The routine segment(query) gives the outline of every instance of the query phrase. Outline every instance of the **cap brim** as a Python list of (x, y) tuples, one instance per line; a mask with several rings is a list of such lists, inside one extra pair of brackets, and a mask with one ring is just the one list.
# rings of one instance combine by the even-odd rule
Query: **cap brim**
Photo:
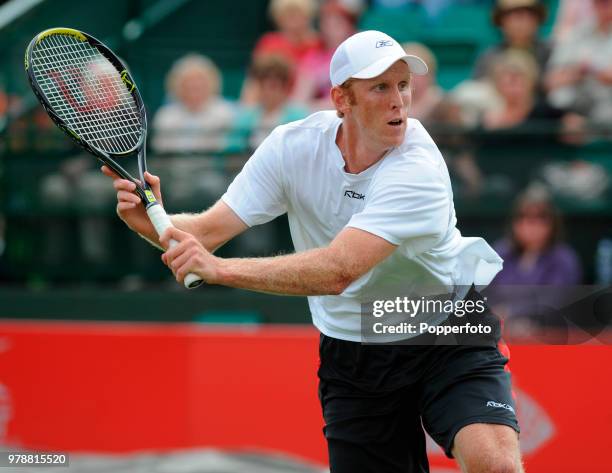
[(382, 58), (353, 75), (350, 77), (360, 79), (368, 79), (376, 77), (382, 74), (392, 65), (399, 60), (402, 60), (407, 63), (410, 68), (410, 72), (417, 75), (424, 75), (428, 73), (428, 68), (425, 62), (417, 56), (411, 55), (405, 55), (396, 57), (392, 56)]

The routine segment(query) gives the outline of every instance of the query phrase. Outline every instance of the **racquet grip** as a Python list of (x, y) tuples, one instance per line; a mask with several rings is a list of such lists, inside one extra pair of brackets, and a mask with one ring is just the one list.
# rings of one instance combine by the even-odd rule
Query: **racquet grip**
[[(146, 209), (147, 213), (158, 235), (160, 235), (167, 229), (173, 226), (167, 214), (161, 205), (155, 204)], [(191, 289), (195, 288), (201, 285), (203, 281), (201, 277), (190, 272), (184, 279), (184, 284), (186, 288)], [(177, 245), (179, 243), (172, 239), (169, 244), (171, 248)]]

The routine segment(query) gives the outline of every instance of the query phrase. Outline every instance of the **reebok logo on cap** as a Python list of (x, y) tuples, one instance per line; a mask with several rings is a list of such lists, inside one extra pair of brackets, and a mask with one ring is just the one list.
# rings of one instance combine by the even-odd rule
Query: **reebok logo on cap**
[(350, 78), (361, 79), (369, 79), (381, 75), (397, 61), (401, 60), (408, 64), (411, 73), (424, 76), (428, 71), (427, 66), (423, 60), (416, 56), (407, 54), (401, 46), (391, 37), (379, 31), (370, 30), (357, 33), (348, 38), (338, 46), (330, 63), (330, 79), (333, 86), (341, 85)]
[(381, 40), (376, 43), (376, 48), (379, 48), (387, 46), (393, 46), (393, 42), (389, 40)]

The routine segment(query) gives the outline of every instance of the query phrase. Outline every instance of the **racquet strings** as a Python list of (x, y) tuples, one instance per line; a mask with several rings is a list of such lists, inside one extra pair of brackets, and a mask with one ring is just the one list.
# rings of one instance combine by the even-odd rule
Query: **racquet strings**
[(84, 141), (94, 148), (109, 153), (125, 153), (134, 149), (138, 143), (143, 132), (143, 118), (133, 97), (115, 66), (96, 48), (86, 41), (81, 41), (71, 36), (55, 34), (44, 38), (32, 49), (30, 67), (39, 86), (54, 112)]

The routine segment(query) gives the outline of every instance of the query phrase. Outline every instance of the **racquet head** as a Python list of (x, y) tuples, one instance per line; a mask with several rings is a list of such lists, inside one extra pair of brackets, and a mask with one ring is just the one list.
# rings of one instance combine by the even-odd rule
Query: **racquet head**
[[(161, 235), (172, 223), (143, 178), (146, 167), (145, 147), (147, 123), (144, 105), (134, 81), (125, 66), (110, 49), (88, 34), (69, 28), (53, 28), (42, 32), (33, 38), (27, 48), (25, 56), (25, 68), (33, 91), (54, 122), (82, 147), (96, 156), (120, 176), (135, 183), (136, 189), (156, 230)], [(116, 159), (137, 154), (140, 180), (135, 179)], [(199, 286), (203, 281), (198, 275), (189, 273), (183, 283), (190, 288)], [(171, 247), (178, 242), (170, 241)]]
[[(96, 156), (122, 177), (137, 183), (137, 192), (146, 204), (152, 203), (143, 175), (146, 168), (144, 153), (147, 125), (145, 108), (137, 87), (126, 67), (109, 48), (87, 33), (69, 28), (53, 28), (40, 33), (32, 39), (26, 51), (25, 68), (33, 91), (54, 122), (82, 147)], [(116, 159), (138, 154), (140, 181), (144, 183), (144, 188)]]

